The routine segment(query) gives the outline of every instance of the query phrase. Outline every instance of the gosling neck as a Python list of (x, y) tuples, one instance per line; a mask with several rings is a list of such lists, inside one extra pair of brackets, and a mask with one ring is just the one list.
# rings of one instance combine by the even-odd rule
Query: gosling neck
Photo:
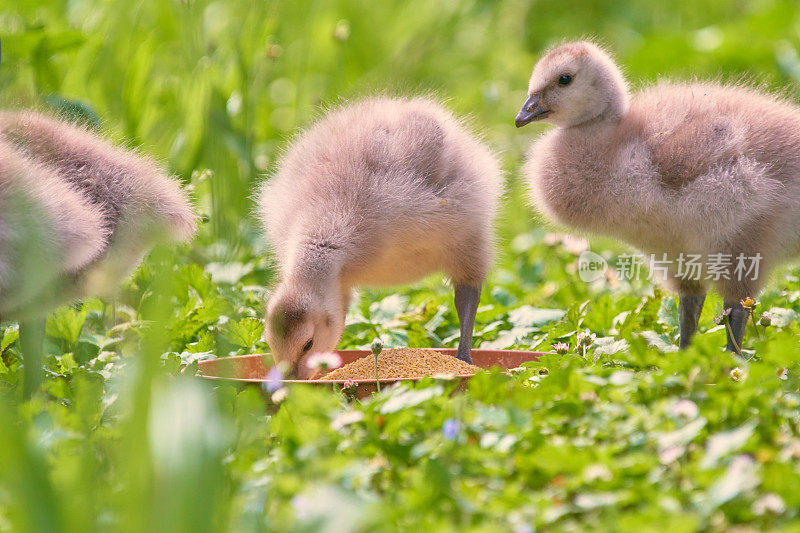
[(286, 270), (286, 281), (301, 289), (306, 293), (321, 301), (327, 302), (334, 298), (338, 300), (341, 299), (342, 288), (340, 279), (343, 262), (340, 251), (336, 246), (318, 242), (303, 242), (297, 248), (291, 262)]
[(595, 129), (602, 129), (610, 127), (616, 127), (628, 111), (630, 103), (630, 96), (626, 81), (618, 71), (608, 73), (600, 83), (604, 96), (601, 111), (597, 114), (575, 124), (570, 127), (577, 127)]
[(585, 121), (563, 128), (566, 130), (577, 128), (591, 130), (596, 133), (603, 130), (612, 129), (617, 127), (628, 109), (628, 104), (627, 93), (624, 97), (616, 98), (611, 100), (605, 110), (601, 113)]

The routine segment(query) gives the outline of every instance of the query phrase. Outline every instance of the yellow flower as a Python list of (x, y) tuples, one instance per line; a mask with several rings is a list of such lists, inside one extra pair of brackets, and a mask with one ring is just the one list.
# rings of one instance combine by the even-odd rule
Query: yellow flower
[(744, 299), (740, 301), (740, 302), (743, 307), (747, 309), (751, 309), (757, 305), (757, 301), (752, 297), (748, 297)]

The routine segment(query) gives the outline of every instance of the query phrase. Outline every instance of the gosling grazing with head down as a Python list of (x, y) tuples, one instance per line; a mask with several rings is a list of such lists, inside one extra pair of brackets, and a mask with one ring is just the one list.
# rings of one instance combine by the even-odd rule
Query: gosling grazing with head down
[(448, 112), (428, 98), (371, 98), (334, 110), (298, 137), (281, 162), (277, 172), (261, 191), (259, 209), (280, 270), (280, 281), (268, 302), (265, 335), (277, 362), (286, 362), (296, 375), (310, 375), (303, 363), (310, 353), (334, 350), (341, 337), (353, 287), (384, 286), (412, 282), (439, 270), (452, 278), (461, 335), (457, 357), (470, 362), (471, 339), (480, 292), (492, 257), (492, 223), (501, 189), (501, 172), (496, 158)]
[[(43, 329), (42, 315), (56, 305), (91, 295), (107, 294), (136, 267), (149, 248), (161, 240), (188, 241), (195, 233), (196, 219), (187, 196), (177, 182), (151, 161), (133, 152), (116, 147), (80, 126), (32, 112), (0, 111), (0, 318), (28, 322), (30, 328)], [(26, 383), (35, 385), (40, 368), (34, 368), (41, 347), (31, 346), (26, 355)]]
[(686, 347), (696, 330), (708, 286), (716, 286), (730, 312), (727, 349), (739, 351), (748, 315), (740, 300), (757, 294), (773, 267), (798, 255), (800, 243), (800, 109), (780, 99), (753, 89), (705, 82), (683, 83), (661, 82), (631, 96), (622, 73), (606, 52), (591, 42), (571, 42), (548, 51), (535, 66), (529, 84), (528, 97), (516, 119), (517, 128), (540, 119), (556, 126), (531, 146), (525, 167), (535, 205), (556, 222), (587, 232), (616, 237), (653, 256), (666, 284), (679, 293), (680, 347)]

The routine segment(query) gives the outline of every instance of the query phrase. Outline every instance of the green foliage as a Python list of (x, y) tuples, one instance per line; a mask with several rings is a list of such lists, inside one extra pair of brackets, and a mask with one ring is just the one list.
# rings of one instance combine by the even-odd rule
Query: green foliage
[(235, 345), (251, 351), (261, 338), (263, 332), (264, 326), (262, 321), (254, 318), (244, 318), (238, 321), (233, 321), (229, 323), (226, 337)]
[[(205, 221), (191, 247), (154, 250), (113, 301), (94, 300), (56, 310), (47, 320), (43, 389), (28, 402), (21, 399), (22, 372), (16, 324), (0, 325), (0, 529), (19, 531), (173, 531), (236, 530), (421, 531), (730, 529), (742, 523), (756, 530), (796, 528), (800, 503), (800, 367), (797, 362), (800, 279), (797, 269), (778, 273), (756, 310), (771, 314), (772, 325), (748, 330), (744, 361), (723, 352), (725, 330), (712, 322), (720, 298), (709, 296), (694, 347), (677, 354), (676, 300), (646, 283), (602, 279), (587, 285), (576, 277), (575, 241), (547, 232), (527, 210), (519, 177), (521, 155), (543, 126), (512, 127), (535, 57), (549, 44), (591, 33), (614, 49), (635, 86), (651, 82), (658, 76), (753, 77), (778, 90), (800, 78), (797, 4), (789, 0), (728, 2), (508, 1), (428, 2), (193, 0), (86, 0), (26, 2), (0, 0), (1, 84), (3, 102), (61, 112), (159, 158), (191, 188)], [(326, 387), (291, 387), (270, 398), (263, 390), (189, 378), (203, 358), (265, 351), (260, 319), (274, 269), (252, 216), (252, 190), (274, 167), (286, 140), (325, 106), (373, 91), (438, 93), (501, 153), (510, 178), (499, 226), (497, 266), (482, 295), (473, 342), (482, 347), (549, 350), (558, 341), (570, 345), (567, 356), (546, 355), (509, 376), (495, 371), (481, 372), (461, 391), (454, 382), (430, 379), (389, 388), (361, 403)], [(363, 290), (350, 310), (341, 348), (367, 347), (377, 335), (390, 346), (454, 346), (459, 336), (451, 289), (437, 276), (398, 290)], [(596, 239), (591, 248), (614, 265), (624, 249)], [(576, 351), (577, 333), (588, 329), (598, 337), (584, 356)]]

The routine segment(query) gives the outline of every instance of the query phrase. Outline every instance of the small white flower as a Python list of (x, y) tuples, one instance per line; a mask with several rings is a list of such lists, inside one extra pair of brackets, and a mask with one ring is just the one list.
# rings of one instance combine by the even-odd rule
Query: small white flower
[(561, 239), (561, 235), (556, 233), (546, 233), (544, 239), (545, 244), (548, 246), (554, 246), (560, 243)]
[(281, 402), (288, 396), (289, 390), (287, 387), (282, 387), (272, 394), (271, 398), (272, 402), (277, 404)]
[(598, 463), (587, 466), (583, 473), (584, 479), (588, 482), (592, 482), (596, 480), (609, 481), (612, 479), (612, 473), (605, 464)]
[(376, 470), (389, 468), (391, 466), (388, 460), (382, 456), (378, 455), (367, 461), (367, 465), (371, 468)]
[(783, 369), (779, 369), (778, 376), (779, 379), (784, 381), (788, 379), (788, 369), (786, 368), (781, 368)]
[(338, 368), (342, 363), (341, 357), (336, 352), (318, 352), (313, 354), (307, 359), (306, 366), (310, 369), (321, 369), (325, 370)]
[(566, 250), (575, 255), (579, 255), (583, 252), (589, 249), (589, 241), (584, 238), (578, 237), (571, 235), (567, 234), (562, 236), (561, 241)]
[(786, 461), (790, 459), (795, 459), (800, 457), (800, 440), (793, 438), (784, 446), (779, 455), (779, 456), (782, 461)]
[(671, 414), (676, 417), (684, 417), (692, 419), (696, 418), (699, 412), (699, 410), (696, 404), (690, 400), (682, 399), (673, 404), (670, 410)]
[(730, 371), (730, 378), (737, 382), (743, 381), (746, 377), (746, 371), (739, 367), (736, 367)]
[(594, 401), (598, 399), (598, 394), (594, 391), (585, 391), (580, 394), (579, 396), (579, 400), (588, 402), (590, 401)]
[(787, 509), (783, 500), (778, 494), (771, 493), (764, 496), (752, 504), (751, 510), (756, 515), (763, 515), (768, 513), (781, 514)]
[(596, 338), (596, 334), (593, 333), (588, 329), (577, 333), (577, 342), (578, 346), (582, 346), (589, 347), (595, 342)]
[(341, 413), (332, 421), (331, 426), (333, 430), (339, 431), (344, 427), (353, 423), (363, 420), (364, 416), (362, 411), (346, 411)]
[(666, 465), (672, 463), (682, 456), (685, 450), (682, 446), (675, 445), (667, 447), (659, 452), (659, 459), (661, 463)]
[(377, 357), (381, 352), (384, 346), (384, 344), (382, 340), (378, 337), (375, 337), (371, 344), (371, 350), (373, 354), (373, 355)]
[(350, 35), (350, 26), (348, 20), (340, 20), (334, 28), (332, 37), (337, 41), (342, 42), (347, 40)]

